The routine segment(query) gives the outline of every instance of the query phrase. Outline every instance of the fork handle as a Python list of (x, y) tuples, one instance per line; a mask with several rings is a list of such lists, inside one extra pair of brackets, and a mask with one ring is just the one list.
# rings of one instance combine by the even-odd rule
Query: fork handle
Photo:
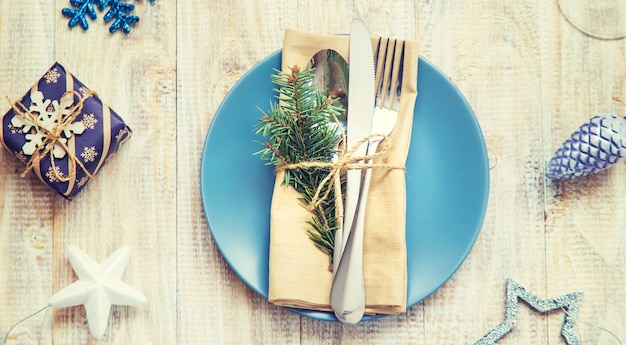
[[(354, 223), (354, 230), (364, 231), (365, 217), (366, 208), (370, 185), (372, 171), (372, 167), (365, 170), (360, 192), (357, 210), (356, 211)], [(376, 153), (378, 145), (381, 141), (380, 139), (372, 139), (368, 145), (367, 154), (368, 156)], [(372, 163), (371, 158), (367, 163)]]
[[(358, 205), (354, 217), (354, 221), (347, 238), (344, 250), (335, 272), (332, 284), (330, 296), (330, 303), (336, 316), (341, 322), (353, 324), (358, 322), (363, 318), (365, 307), (365, 295), (363, 261), (363, 244), (364, 234), (365, 214), (371, 178), (371, 168), (365, 170), (358, 201)], [(368, 148), (368, 155), (376, 151), (379, 141), (372, 141)]]

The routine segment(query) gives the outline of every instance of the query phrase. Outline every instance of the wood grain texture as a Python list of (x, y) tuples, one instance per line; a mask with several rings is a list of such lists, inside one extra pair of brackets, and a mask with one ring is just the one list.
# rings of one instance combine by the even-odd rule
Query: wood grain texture
[(54, 340), (60, 343), (73, 339), (75, 343), (101, 343), (106, 341), (133, 344), (171, 344), (176, 342), (176, 84), (176, 31), (175, 4), (170, 2), (136, 3), (135, 13), (142, 19), (129, 36), (119, 33), (111, 35), (102, 19), (103, 13), (99, 13), (99, 20), (91, 22), (91, 28), (86, 32), (79, 28), (70, 30), (57, 10), (68, 5), (66, 1), (56, 0), (55, 58), (98, 94), (100, 98), (119, 113), (135, 133), (103, 167), (82, 193), (70, 202), (55, 198), (54, 247), (55, 276), (54, 287), (55, 292), (76, 279), (64, 254), (66, 245), (74, 244), (100, 261), (124, 244), (131, 245), (131, 258), (123, 277), (126, 282), (143, 292), (149, 301), (147, 305), (139, 308), (113, 307), (106, 338), (99, 342), (85, 336), (85, 326), (77, 327), (86, 318), (82, 307), (55, 310), (53, 322)]
[[(6, 331), (12, 323), (46, 305), (52, 286), (52, 272), (54, 265), (53, 246), (54, 207), (53, 203), (54, 197), (33, 174), (21, 179), (22, 165), (3, 149), (0, 155), (0, 206), (0, 261), (4, 267), (0, 272), (0, 302), (3, 312), (0, 318), (0, 330)], [(43, 73), (52, 61), (54, 40), (53, 4), (48, 1), (35, 1), (28, 3), (20, 2), (0, 4), (0, 70), (0, 94), (14, 98), (21, 97)], [(11, 341), (16, 344), (23, 344), (37, 340), (39, 322), (29, 322), (18, 326), (11, 336)], [(19, 54), (22, 50), (37, 52), (36, 54)], [(2, 112), (8, 110), (8, 103), (3, 101)]]
[[(424, 303), (426, 319), (426, 339), (437, 337), (444, 343), (471, 343), (499, 324), (504, 317), (505, 279), (512, 278), (540, 295), (546, 290), (545, 271), (545, 247), (543, 219), (543, 173), (541, 132), (531, 129), (540, 127), (542, 122), (541, 105), (541, 60), (538, 23), (539, 1), (513, 2), (495, 1), (439, 2), (424, 3), (422, 15), (431, 20), (422, 31), (422, 52), (449, 76), (467, 98), (480, 122), (492, 163), (488, 212), (480, 236), (469, 257), (453, 278)], [(527, 308), (520, 308), (520, 321), (518, 327), (503, 341), (524, 343), (541, 344), (546, 332), (544, 315), (531, 313)], [(446, 13), (446, 25), (437, 25), (438, 13)]]
[[(623, 116), (626, 109), (626, 40), (598, 40), (575, 29), (561, 13), (556, 0), (376, 1), (372, 0), (310, 1), (133, 1), (141, 20), (129, 35), (109, 34), (100, 12), (88, 31), (69, 29), (60, 9), (70, 6), (67, 0), (0, 1), (0, 96), (20, 97), (54, 61), (59, 61), (122, 116), (135, 133), (71, 203), (55, 195), (33, 176), (19, 177), (23, 167), (5, 150), (0, 150), (0, 267), (0, 334), (4, 334), (14, 322), (46, 305), (49, 296), (77, 279), (64, 253), (68, 244), (75, 244), (100, 262), (121, 245), (131, 245), (131, 258), (122, 279), (148, 296), (146, 307), (114, 307), (105, 338), (97, 341), (90, 336), (82, 306), (51, 311), (43, 327), (42, 344), (472, 344), (504, 319), (505, 279), (511, 277), (544, 299), (575, 291), (584, 291), (580, 319), (608, 329), (626, 342), (626, 230), (626, 169), (623, 164), (581, 180), (557, 183), (545, 179), (543, 170), (555, 149), (578, 126), (595, 113), (613, 113)], [(200, 193), (200, 162), (204, 141), (215, 112), (232, 86), (258, 62), (281, 47), (285, 28), (332, 34), (347, 33), (352, 17), (363, 17), (373, 34), (420, 40), (420, 52), (456, 84), (473, 108), (484, 135), (491, 162), (490, 199), (484, 225), (472, 252), (454, 276), (431, 296), (402, 314), (352, 326), (313, 320), (276, 307), (247, 287), (231, 270), (214, 243), (203, 212)], [(560, 333), (564, 312), (538, 313), (521, 303), (517, 327), (500, 344), (563, 344)], [(43, 316), (39, 315), (17, 326), (6, 344), (36, 344)], [(577, 332), (585, 344), (615, 344), (615, 340), (597, 328), (579, 322)]]
[[(626, 190), (625, 172), (623, 162), (611, 169), (584, 179), (559, 183), (546, 183), (546, 247), (548, 292), (552, 295), (570, 290), (579, 290), (585, 292), (579, 318), (585, 321), (610, 330), (623, 340), (626, 339), (626, 319), (623, 312), (626, 302), (626, 270), (626, 218), (621, 210), (626, 206), (624, 197)], [(544, 55), (559, 57), (550, 62), (544, 61), (542, 68), (551, 78), (543, 82), (543, 111), (546, 117), (543, 123), (544, 149), (544, 160), (548, 160), (553, 152), (567, 136), (592, 115), (607, 113), (625, 116), (626, 106), (612, 98), (621, 93), (623, 79), (626, 72), (624, 61), (625, 45), (623, 40), (598, 40), (585, 35), (566, 22), (544, 21), (542, 43)], [(595, 327), (581, 324), (580, 333), (582, 343), (615, 344), (615, 339)], [(558, 14), (558, 7), (543, 5), (546, 16)], [(549, 327), (558, 327), (556, 320)]]

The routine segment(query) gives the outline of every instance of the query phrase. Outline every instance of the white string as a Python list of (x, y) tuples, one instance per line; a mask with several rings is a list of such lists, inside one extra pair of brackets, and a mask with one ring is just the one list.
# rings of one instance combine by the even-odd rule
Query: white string
[(25, 317), (18, 321), (10, 327), (5, 336), (3, 340), (2, 345), (5, 345), (8, 338), (13, 329), (26, 320), (35, 316), (45, 310), (46, 310), (46, 312), (42, 321), (41, 330), (39, 334), (38, 340), (38, 344), (41, 344), (41, 337), (43, 330), (43, 324), (49, 310), (52, 306), (48, 305), (43, 308)]
[[(595, 324), (581, 320), (575, 317), (574, 318), (574, 322), (576, 323), (580, 323), (585, 324), (589, 326), (594, 327), (609, 334), (610, 335), (615, 338), (620, 345), (624, 345), (620, 338), (615, 334), (607, 329)], [(568, 310), (562, 307), (561, 309), (567, 314), (567, 315), (572, 316), (568, 311)]]
[(41, 323), (40, 330), (38, 338), (38, 345), (41, 345), (41, 341), (44, 327), (44, 324), (47, 316), (52, 306), (50, 305), (49, 305), (45, 308), (46, 310), (42, 319)]

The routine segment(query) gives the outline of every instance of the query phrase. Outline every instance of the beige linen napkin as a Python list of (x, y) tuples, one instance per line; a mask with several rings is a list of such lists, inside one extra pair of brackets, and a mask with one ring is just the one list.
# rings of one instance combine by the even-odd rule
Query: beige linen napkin
[[(269, 301), (282, 306), (319, 310), (330, 310), (329, 297), (333, 274), (328, 270), (328, 257), (313, 245), (306, 232), (308, 228), (306, 221), (312, 217), (298, 201), (299, 193), (284, 184), (284, 173), (277, 172), (271, 207), (269, 275)], [(366, 215), (364, 238), (364, 266), (366, 305), (366, 313), (398, 314), (406, 311), (406, 251), (405, 228), (406, 199), (405, 176), (404, 170), (392, 170), (381, 168), (373, 168)], [(385, 163), (401, 166), (405, 164), (410, 141), (414, 105), (417, 94), (417, 68), (418, 54), (416, 42), (406, 40), (402, 92), (398, 122), (389, 138), (390, 147), (373, 163)], [(323, 49), (334, 49), (349, 62), (349, 37), (323, 35), (287, 30), (284, 39), (282, 55), (282, 71), (288, 71), (294, 64), (304, 68), (316, 52)], [(372, 42), (375, 54), (378, 42), (376, 37)]]

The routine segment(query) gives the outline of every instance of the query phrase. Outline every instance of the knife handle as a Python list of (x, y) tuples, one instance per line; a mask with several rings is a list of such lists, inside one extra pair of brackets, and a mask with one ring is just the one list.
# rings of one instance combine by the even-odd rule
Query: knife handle
[(330, 294), (330, 304), (336, 316), (340, 322), (354, 324), (361, 320), (364, 312), (365, 302), (364, 298), (365, 294), (364, 289), (363, 269), (362, 265), (363, 259), (363, 236), (362, 231), (355, 231), (358, 227), (355, 221), (360, 197), (361, 181), (362, 174), (361, 170), (347, 170), (346, 200), (343, 229), (339, 229), (336, 234), (333, 260), (334, 274)]
[[(372, 169), (365, 170), (358, 198), (358, 202), (351, 227), (341, 259), (338, 264), (334, 275), (331, 289), (330, 300), (331, 305), (338, 319), (344, 323), (357, 323), (362, 319), (365, 308), (365, 297), (363, 252), (365, 217), (371, 179)], [(369, 143), (367, 153), (368, 155), (376, 152), (380, 140), (374, 140)]]
[(357, 207), (359, 203), (359, 197), (361, 188), (362, 176), (362, 171), (360, 170), (351, 169), (346, 171), (346, 198), (345, 203), (342, 236), (343, 240), (340, 249), (340, 254), (344, 251), (349, 234), (351, 231), (355, 218)]
[[(346, 222), (345, 224), (352, 223), (349, 231), (344, 249), (339, 262), (337, 263), (330, 294), (330, 300), (331, 306), (337, 317), (341, 322), (353, 324), (358, 322), (363, 318), (365, 307), (365, 296), (363, 256), (363, 248), (365, 216), (370, 180), (371, 180), (371, 169), (365, 169), (363, 180), (359, 183), (360, 191), (355, 212), (352, 218), (352, 222)], [(373, 143), (372, 149), (376, 150), (376, 143)], [(359, 174), (359, 179), (361, 176), (361, 172), (357, 170)]]
[(364, 217), (356, 218), (346, 242), (345, 249), (337, 266), (337, 269), (333, 279), (330, 295), (330, 303), (333, 310), (340, 322), (353, 324), (357, 323), (363, 318), (365, 307), (365, 294), (363, 264), (363, 224)]

